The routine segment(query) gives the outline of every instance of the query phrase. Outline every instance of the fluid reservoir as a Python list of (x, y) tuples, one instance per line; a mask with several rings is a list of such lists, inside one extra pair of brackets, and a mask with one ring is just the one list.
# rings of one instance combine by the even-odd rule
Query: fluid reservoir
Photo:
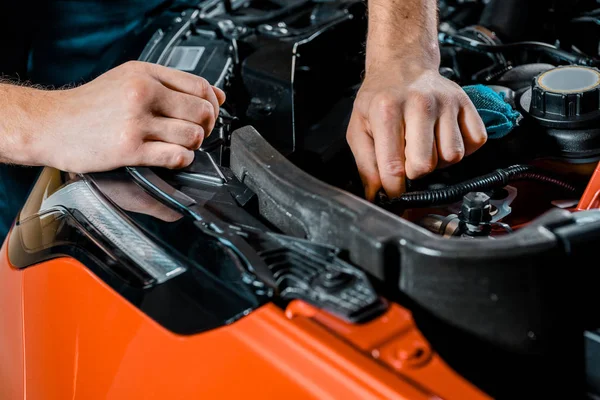
[(545, 71), (534, 78), (530, 88), (520, 97), (520, 105), (523, 111), (539, 124), (545, 130), (541, 145), (545, 145), (554, 156), (578, 163), (594, 161), (600, 159), (600, 71), (595, 68), (580, 66), (562, 66)]

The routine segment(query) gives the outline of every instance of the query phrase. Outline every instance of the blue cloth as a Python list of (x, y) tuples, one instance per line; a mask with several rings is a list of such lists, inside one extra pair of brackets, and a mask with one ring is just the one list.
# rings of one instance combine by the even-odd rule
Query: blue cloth
[[(33, 30), (27, 66), (28, 72), (27, 80), (35, 84), (50, 85), (56, 87), (83, 83), (92, 79), (99, 59), (115, 44), (144, 25), (147, 18), (166, 4), (176, 2), (164, 0), (45, 0), (31, 7), (27, 22), (28, 26)], [(3, 241), (31, 189), (33, 184), (41, 169), (0, 164), (0, 241)], [(10, 14), (9, 18), (21, 18)]]
[(513, 109), (511, 105), (505, 101), (504, 97), (485, 85), (464, 86), (463, 89), (467, 94), (473, 103), (483, 121), (490, 139), (497, 139), (505, 136), (513, 130), (521, 116), (519, 112)]

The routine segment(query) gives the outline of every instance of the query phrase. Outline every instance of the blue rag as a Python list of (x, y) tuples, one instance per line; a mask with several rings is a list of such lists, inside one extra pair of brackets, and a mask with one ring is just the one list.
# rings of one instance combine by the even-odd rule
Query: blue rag
[(492, 89), (484, 85), (478, 84), (479, 85), (464, 86), (463, 89), (470, 98), (483, 121), (487, 131), (489, 139), (497, 139), (506, 136), (516, 125), (521, 116), (519, 112), (513, 109), (511, 105), (505, 101), (504, 96), (499, 94)]

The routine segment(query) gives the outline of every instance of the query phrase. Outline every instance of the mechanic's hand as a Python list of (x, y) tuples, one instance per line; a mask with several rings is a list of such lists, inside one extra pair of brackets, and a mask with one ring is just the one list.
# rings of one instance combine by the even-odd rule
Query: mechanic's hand
[(488, 140), (485, 127), (472, 103), (464, 91), (455, 83), (441, 76), (437, 70), (415, 69), (410, 73), (406, 72), (394, 74), (395, 67), (368, 72), (356, 98), (347, 134), (347, 139), (355, 158), (367, 199), (373, 200), (378, 190), (383, 187), (388, 197), (397, 197), (405, 191), (405, 178), (416, 179), (435, 170), (457, 162), (482, 146)]
[(41, 164), (51, 166), (64, 171), (80, 173), (111, 170), (123, 166), (159, 166), (173, 169), (188, 166), (194, 159), (194, 150), (199, 148), (204, 138), (209, 135), (215, 124), (220, 106), (225, 100), (225, 94), (220, 89), (213, 87), (204, 79), (188, 73), (150, 63), (128, 62), (109, 71), (87, 84), (71, 89), (48, 92), (49, 98), (53, 103), (51, 112), (46, 116), (43, 134), (39, 135), (37, 155)]

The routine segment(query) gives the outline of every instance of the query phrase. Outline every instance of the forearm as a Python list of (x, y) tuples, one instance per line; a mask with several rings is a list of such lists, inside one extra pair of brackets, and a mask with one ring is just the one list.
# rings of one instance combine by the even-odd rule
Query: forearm
[(47, 127), (47, 120), (51, 107), (50, 92), (32, 88), (4, 83), (0, 83), (0, 162), (27, 165), (43, 165), (36, 152), (39, 137)]
[(401, 61), (410, 66), (429, 68), (437, 68), (439, 64), (439, 51), (437, 35), (437, 0), (368, 0), (369, 11), (366, 62), (367, 73), (372, 69), (382, 65), (387, 65)]

